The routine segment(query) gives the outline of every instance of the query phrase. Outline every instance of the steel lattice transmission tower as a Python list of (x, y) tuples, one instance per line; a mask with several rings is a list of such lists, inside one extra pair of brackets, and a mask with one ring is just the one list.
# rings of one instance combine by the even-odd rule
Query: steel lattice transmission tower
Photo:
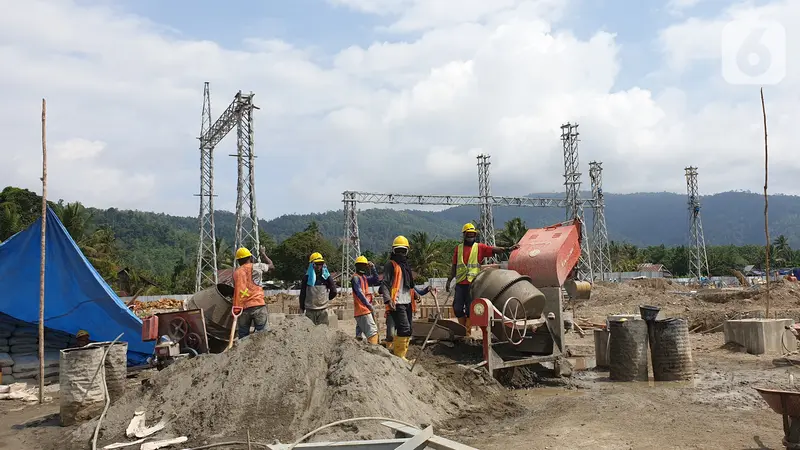
[(580, 197), (580, 190), (581, 184), (578, 159), (578, 124), (567, 123), (561, 126), (562, 132), (561, 138), (563, 146), (566, 209), (566, 220), (577, 219), (580, 224), (581, 256), (577, 268), (577, 278), (585, 280), (593, 280), (593, 273), (591, 259), (591, 252), (585, 224), (583, 203)]
[(259, 238), (259, 229), (256, 205), (255, 172), (254, 134), (253, 121), (253, 110), (257, 108), (253, 103), (254, 93), (243, 95), (240, 90), (234, 99), (237, 134), (237, 152), (236, 156), (238, 173), (237, 186), (236, 219), (235, 248), (245, 247), (250, 248), (254, 255), (258, 255), (260, 243)]
[(594, 201), (592, 237), (591, 239), (592, 249), (591, 253), (594, 272), (594, 276), (604, 281), (612, 272), (608, 235), (604, 210), (604, 195), (602, 185), (602, 162), (593, 161), (589, 163), (589, 174), (591, 183), (592, 197)]
[(686, 167), (685, 172), (687, 187), (689, 216), (690, 226), (690, 244), (689, 248), (690, 256), (690, 265), (691, 275), (699, 280), (709, 275), (709, 267), (700, 212), (701, 208), (697, 177), (697, 167)]
[(344, 193), (343, 201), (344, 207), (345, 223), (343, 241), (342, 264), (342, 277), (339, 284), (343, 287), (347, 287), (354, 272), (354, 261), (360, 254), (360, 242), (357, 215), (357, 193), (349, 191)]
[(199, 241), (197, 258), (195, 291), (198, 291), (210, 285), (218, 282), (216, 244), (214, 216), (214, 198), (213, 149), (204, 138), (208, 133), (211, 123), (211, 110), (209, 82), (205, 82), (201, 121), (200, 144), (200, 193), (196, 195), (200, 196), (199, 225)]
[(492, 204), (490, 203), (491, 191), (490, 186), (489, 167), (491, 163), (489, 161), (491, 155), (483, 154), (477, 155), (478, 163), (479, 196), (481, 200), (480, 207), (480, 235), (483, 239), (484, 244), (491, 246), (495, 246), (495, 233)]
[(259, 242), (255, 190), (255, 165), (253, 115), (253, 110), (258, 109), (253, 103), (254, 93), (244, 94), (240, 91), (235, 95), (234, 99), (215, 122), (211, 123), (210, 97), (209, 82), (204, 84), (204, 97), (200, 141), (201, 165), (201, 183), (199, 220), (200, 230), (197, 265), (196, 289), (199, 290), (218, 282), (215, 226), (214, 213), (213, 153), (216, 146), (233, 128), (237, 127), (237, 151), (234, 155), (237, 159), (237, 173), (236, 226), (234, 248), (248, 247), (254, 254), (258, 254)]

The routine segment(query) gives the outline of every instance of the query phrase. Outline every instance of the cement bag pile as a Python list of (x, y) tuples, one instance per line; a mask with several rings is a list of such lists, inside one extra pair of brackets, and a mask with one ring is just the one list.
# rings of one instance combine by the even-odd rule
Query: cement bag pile
[[(38, 383), (39, 372), (38, 347), (38, 325), (21, 321), (4, 314), (0, 314), (0, 369), (2, 373), (2, 383), (7, 385), (16, 382), (23, 382)], [(58, 382), (59, 350), (75, 345), (75, 337), (60, 331), (45, 328), (45, 384)]]
[[(358, 342), (349, 334), (323, 326), (315, 327), (306, 317), (285, 317), (272, 323), (272, 331), (257, 333), (241, 340), (229, 351), (180, 361), (153, 375), (144, 386), (130, 390), (117, 402), (111, 405), (101, 427), (99, 445), (125, 441), (124, 431), (137, 410), (144, 410), (149, 421), (167, 420), (165, 435), (188, 436), (190, 445), (223, 440), (245, 440), (248, 428), (254, 441), (287, 443), (318, 427), (340, 419), (368, 416), (391, 417), (418, 425), (436, 424), (457, 416), (471, 405), (483, 411), (488, 407), (487, 400), (500, 392), (499, 387), (466, 371), (453, 376), (430, 372), (420, 364), (410, 373), (410, 366), (381, 347)], [(365, 422), (346, 427), (334, 427), (319, 434), (315, 440), (329, 440), (392, 437), (391, 433), (377, 422)], [(72, 433), (71, 448), (85, 448), (96, 425), (96, 419), (82, 425)], [(430, 364), (430, 371), (438, 371), (438, 366)]]

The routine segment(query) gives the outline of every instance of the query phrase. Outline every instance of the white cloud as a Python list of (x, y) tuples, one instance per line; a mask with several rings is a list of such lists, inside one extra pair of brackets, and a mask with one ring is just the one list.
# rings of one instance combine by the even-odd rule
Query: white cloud
[[(476, 153), (492, 154), (493, 193), (502, 196), (563, 189), (560, 125), (566, 121), (580, 122), (582, 172), (590, 160), (604, 161), (606, 191), (615, 192), (666, 190), (684, 192), (683, 166), (699, 165), (703, 192), (759, 188), (760, 111), (757, 96), (720, 83), (719, 77), (680, 79), (698, 61), (714, 61), (720, 23), (737, 14), (748, 14), (748, 7), (733, 7), (720, 18), (687, 21), (665, 30), (660, 37), (667, 67), (677, 83), (652, 92), (639, 87), (615, 88), (624, 65), (614, 33), (599, 31), (583, 39), (558, 24), (570, 5), (566, 0), (511, 1), (463, 1), (377, 0), (329, 0), (386, 20), (387, 40), (366, 46), (353, 45), (329, 56), (279, 40), (252, 37), (235, 50), (213, 42), (184, 39), (168, 27), (106, 7), (88, 6), (67, 0), (15, 2), (0, 0), (0, 65), (11, 70), (0, 71), (0, 131), (4, 137), (0, 181), (38, 190), (40, 173), (39, 100), (48, 99), (48, 134), (54, 153), (49, 171), (51, 195), (102, 207), (114, 206), (196, 215), (199, 165), (197, 142), (203, 80), (212, 82), (212, 113), (216, 118), (239, 90), (256, 92), (257, 209), (262, 217), (340, 208), (342, 190), (391, 192), (473, 194), (477, 191)], [(777, 176), (772, 184), (777, 191), (800, 192), (784, 174), (800, 168), (788, 148), (797, 137), (795, 105), (782, 87), (767, 89)], [(232, 210), (235, 199), (234, 137), (223, 140), (216, 152), (217, 207)], [(755, 9), (798, 24), (797, 8), (786, 1)], [(797, 84), (796, 73), (785, 84)]]

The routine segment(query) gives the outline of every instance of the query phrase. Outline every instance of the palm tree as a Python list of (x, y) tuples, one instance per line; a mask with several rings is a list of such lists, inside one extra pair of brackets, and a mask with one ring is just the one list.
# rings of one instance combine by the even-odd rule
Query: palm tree
[(234, 255), (231, 246), (227, 245), (222, 238), (216, 238), (215, 242), (217, 259), (217, 266), (218, 270), (224, 269), (228, 269), (233, 267), (233, 263)]
[(415, 232), (410, 236), (409, 243), (410, 247), (409, 262), (414, 270), (421, 275), (427, 277), (431, 277), (435, 272), (442, 273), (448, 268), (443, 264), (441, 254), (442, 250), (435, 240), (430, 240), (426, 232)]
[(504, 228), (497, 233), (496, 241), (499, 246), (508, 247), (515, 245), (524, 237), (528, 230), (526, 223), (520, 218), (513, 218), (505, 223)]
[(7, 202), (0, 205), (0, 242), (4, 241), (22, 229), (22, 218), (15, 204)]
[(66, 229), (75, 242), (80, 244), (85, 239), (92, 216), (80, 202), (75, 202), (66, 204), (60, 203), (56, 204), (55, 212)]
[(792, 250), (788, 243), (788, 239), (783, 235), (779, 235), (773, 242), (775, 253), (775, 260), (779, 265), (786, 264), (786, 262), (792, 260)]

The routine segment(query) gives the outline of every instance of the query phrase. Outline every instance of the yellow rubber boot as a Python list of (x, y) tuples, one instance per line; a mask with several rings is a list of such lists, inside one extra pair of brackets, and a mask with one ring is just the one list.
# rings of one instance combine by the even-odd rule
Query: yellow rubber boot
[(378, 344), (378, 336), (377, 334), (368, 338), (368, 343), (371, 344)]
[(410, 339), (410, 337), (404, 337), (398, 336), (394, 338), (393, 353), (405, 361), (408, 361), (405, 357), (407, 353)]

